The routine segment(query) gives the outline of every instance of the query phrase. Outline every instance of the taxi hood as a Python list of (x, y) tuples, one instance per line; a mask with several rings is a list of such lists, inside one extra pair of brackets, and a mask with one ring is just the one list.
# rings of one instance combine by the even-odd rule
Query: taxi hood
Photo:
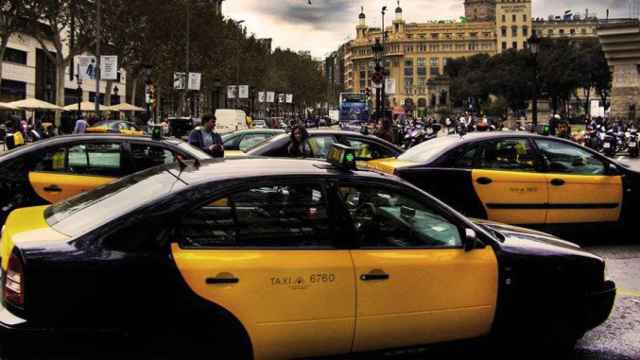
[(6, 269), (8, 265), (8, 261), (14, 247), (20, 247), (29, 243), (52, 241), (61, 242), (71, 239), (69, 237), (56, 231), (47, 224), (44, 214), (45, 210), (48, 206), (35, 207), (20, 209), (13, 211), (7, 219), (2, 232), (2, 236), (0, 242), (0, 256), (2, 260), (2, 268)]
[(555, 236), (543, 232), (504, 224), (482, 220), (472, 220), (475, 224), (488, 230), (493, 233), (497, 233), (497, 237), (501, 240), (500, 247), (516, 252), (534, 252), (541, 255), (551, 255), (560, 254), (565, 255), (569, 254), (593, 257), (593, 255), (583, 250), (576, 244), (561, 239)]

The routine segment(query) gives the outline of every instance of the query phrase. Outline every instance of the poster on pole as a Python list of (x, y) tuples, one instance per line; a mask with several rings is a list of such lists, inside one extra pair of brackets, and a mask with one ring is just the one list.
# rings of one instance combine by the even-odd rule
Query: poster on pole
[(291, 104), (293, 103), (293, 94), (287, 94), (286, 97), (286, 103)]
[(270, 103), (274, 103), (275, 101), (275, 92), (267, 92), (267, 102)]
[(391, 95), (396, 93), (396, 80), (391, 78), (387, 78), (385, 82), (385, 91), (386, 95)]
[(200, 73), (189, 73), (188, 85), (188, 89), (190, 90), (199, 91), (201, 90), (201, 84), (202, 74)]
[(278, 94), (278, 103), (285, 103), (286, 99), (286, 94)]
[(100, 76), (102, 80), (118, 80), (118, 57), (116, 56), (106, 55), (108, 56), (101, 56), (101, 63), (100, 65), (101, 69)]
[(174, 89), (179, 90), (185, 90), (186, 88), (186, 73), (182, 72), (175, 72), (174, 75)]
[(78, 74), (77, 74), (80, 80), (95, 80), (97, 75), (97, 65), (95, 56), (75, 56), (75, 61), (77, 68)]
[(230, 99), (234, 99), (236, 98), (237, 86), (231, 85), (227, 87), (227, 98)]
[(266, 101), (266, 92), (262, 91), (261, 90), (258, 94), (258, 99), (259, 103), (265, 103)]
[(249, 97), (249, 86), (247, 85), (240, 85), (239, 88), (239, 98), (244, 99), (248, 99)]

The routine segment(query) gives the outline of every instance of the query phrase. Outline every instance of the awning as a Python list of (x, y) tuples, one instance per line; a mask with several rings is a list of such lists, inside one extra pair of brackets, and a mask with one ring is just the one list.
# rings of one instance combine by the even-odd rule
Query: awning
[[(95, 103), (93, 102), (85, 101), (80, 103), (80, 111), (85, 112), (90, 112), (95, 111)], [(72, 104), (64, 107), (64, 110), (69, 112), (74, 111), (78, 111), (78, 103), (74, 104)], [(109, 111), (109, 107), (100, 104), (99, 106), (99, 110), (102, 111)]]
[(138, 107), (128, 103), (122, 103), (120, 104), (109, 107), (108, 106), (108, 110), (112, 111), (125, 112), (142, 112), (146, 111), (144, 108)]
[(29, 99), (21, 100), (9, 103), (7, 105), (23, 110), (44, 110), (59, 111), (63, 111), (63, 108), (53, 104), (34, 98)]

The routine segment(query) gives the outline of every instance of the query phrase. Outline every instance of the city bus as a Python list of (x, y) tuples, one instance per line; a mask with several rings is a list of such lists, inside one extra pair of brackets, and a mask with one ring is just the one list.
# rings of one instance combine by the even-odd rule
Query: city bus
[(355, 93), (340, 93), (339, 118), (341, 128), (346, 129), (360, 129), (361, 124), (369, 122), (369, 111), (367, 99), (365, 94)]

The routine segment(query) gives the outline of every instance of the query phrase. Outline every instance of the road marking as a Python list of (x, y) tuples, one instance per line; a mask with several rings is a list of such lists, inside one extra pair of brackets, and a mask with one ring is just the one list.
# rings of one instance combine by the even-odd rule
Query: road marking
[(617, 293), (619, 296), (626, 297), (635, 297), (640, 298), (640, 291), (634, 291), (622, 289), (618, 289)]

